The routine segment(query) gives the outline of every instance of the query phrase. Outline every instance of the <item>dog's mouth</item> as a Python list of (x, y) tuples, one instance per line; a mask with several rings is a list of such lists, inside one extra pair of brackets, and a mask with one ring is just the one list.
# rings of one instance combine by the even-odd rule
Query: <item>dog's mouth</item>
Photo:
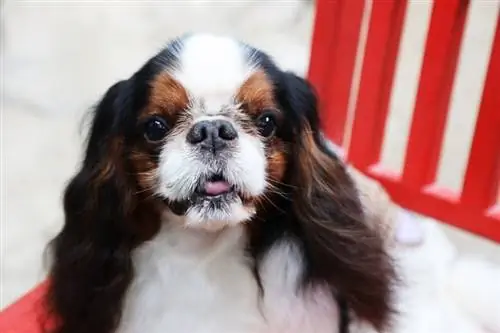
[(231, 195), (233, 194), (237, 194), (237, 192), (234, 185), (230, 184), (223, 176), (222, 174), (214, 174), (206, 180), (201, 182), (199, 186), (195, 189), (194, 197), (203, 198), (209, 200)]
[(212, 211), (226, 210), (232, 203), (239, 202), (246, 202), (245, 196), (240, 192), (236, 186), (232, 184), (220, 173), (216, 173), (206, 177), (201, 178), (198, 185), (189, 198), (181, 201), (167, 201), (167, 203), (175, 214), (182, 215), (190, 208), (195, 208)]

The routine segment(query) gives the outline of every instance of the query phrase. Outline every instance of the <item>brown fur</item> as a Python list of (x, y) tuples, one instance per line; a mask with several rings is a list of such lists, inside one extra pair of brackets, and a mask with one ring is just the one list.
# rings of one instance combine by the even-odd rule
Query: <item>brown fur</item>
[(156, 184), (157, 180), (157, 175), (156, 175), (158, 164), (151, 156), (151, 154), (146, 151), (141, 151), (137, 149), (132, 151), (130, 157), (132, 166), (133, 166), (135, 176), (137, 179), (138, 184), (140, 188), (139, 191), (152, 195), (153, 195), (153, 189)]
[(119, 157), (120, 152), (123, 144), (122, 140), (118, 138), (114, 138), (110, 144), (110, 148), (109, 152), (103, 159), (98, 162), (99, 166), (94, 169), (95, 175), (93, 179), (94, 186), (98, 187), (100, 183), (104, 182), (110, 179), (116, 171), (115, 168), (119, 165), (115, 162)]
[(274, 98), (274, 94), (272, 82), (267, 77), (263, 71), (257, 71), (248, 78), (241, 86), (236, 95), (237, 102), (238, 101), (245, 104), (247, 113), (254, 117), (259, 115), (264, 109), (276, 109), (276, 104)]
[(179, 112), (186, 109), (189, 103), (189, 95), (181, 84), (167, 73), (159, 73), (151, 84), (151, 93), (148, 106), (143, 116), (150, 116), (155, 114), (164, 116), (168, 119), (175, 119)]
[(282, 140), (276, 139), (269, 144), (267, 159), (268, 164), (267, 167), (268, 181), (273, 185), (279, 184), (283, 179), (286, 171), (287, 165), (286, 146)]

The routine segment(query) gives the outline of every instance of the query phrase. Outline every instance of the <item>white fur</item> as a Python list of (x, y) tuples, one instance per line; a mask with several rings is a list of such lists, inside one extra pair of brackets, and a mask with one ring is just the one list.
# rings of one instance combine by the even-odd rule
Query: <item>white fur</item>
[(204, 113), (211, 114), (218, 114), (223, 106), (232, 103), (234, 95), (238, 89), (252, 73), (254, 69), (252, 65), (246, 60), (243, 47), (234, 40), (234, 39), (222, 36), (216, 36), (208, 34), (196, 34), (189, 37), (183, 42), (183, 46), (179, 54), (180, 60), (180, 64), (172, 74), (187, 90), (191, 97), (198, 101), (203, 101), (204, 107)]
[[(499, 286), (500, 273), (498, 267), (486, 261), (462, 257), (443, 231), (442, 227), (429, 219), (420, 219), (424, 235), (424, 242), (418, 246), (397, 245), (392, 252), (397, 261), (403, 281), (402, 288), (398, 288), (397, 299), (397, 305), (399, 313), (395, 327), (391, 332), (404, 333), (495, 333), (500, 332), (500, 292)], [(366, 329), (359, 332), (366, 333)]]
[(245, 234), (242, 226), (237, 226), (215, 233), (178, 227), (183, 224), (180, 217), (168, 215), (163, 228), (153, 240), (141, 246), (133, 256), (136, 276), (126, 298), (123, 317), (118, 333), (135, 333), (139, 332), (160, 333), (300, 333), (308, 332), (327, 333), (337, 333), (337, 316), (336, 305), (331, 296), (320, 289), (296, 294), (298, 280), (303, 268), (300, 252), (297, 246), (289, 241), (284, 241), (272, 248), (259, 269), (264, 289), (264, 297), (259, 299), (259, 289), (253, 274), (250, 262), (245, 253)]
[(229, 208), (227, 210), (218, 210), (214, 211), (207, 208), (209, 203), (207, 201), (203, 207), (190, 207), (185, 214), (186, 218), (185, 225), (191, 228), (201, 228), (208, 231), (217, 231), (229, 226), (231, 227), (248, 220), (255, 214), (255, 207), (245, 207), (239, 198), (236, 201), (229, 204)]
[(457, 261), (452, 265), (449, 279), (450, 281), (448, 290), (453, 300), (457, 302), (468, 315), (479, 323), (487, 332), (500, 332), (500, 267), (486, 260), (469, 255)]
[(339, 317), (337, 303), (333, 300), (331, 292), (325, 288), (318, 286), (305, 292), (296, 293), (299, 279), (303, 272), (304, 266), (302, 255), (299, 246), (290, 240), (284, 240), (274, 245), (264, 259), (259, 269), (264, 289), (264, 312), (269, 321), (270, 332), (296, 333), (303, 332), (326, 333), (337, 332), (339, 325)]

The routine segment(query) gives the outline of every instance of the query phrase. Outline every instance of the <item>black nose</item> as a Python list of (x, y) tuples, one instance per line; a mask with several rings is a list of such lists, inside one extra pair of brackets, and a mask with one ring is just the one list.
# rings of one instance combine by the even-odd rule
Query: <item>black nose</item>
[(194, 145), (199, 145), (203, 148), (214, 150), (223, 149), (229, 141), (236, 139), (238, 135), (234, 127), (229, 121), (218, 119), (214, 120), (206, 120), (198, 122), (192, 127), (187, 136), (187, 141)]

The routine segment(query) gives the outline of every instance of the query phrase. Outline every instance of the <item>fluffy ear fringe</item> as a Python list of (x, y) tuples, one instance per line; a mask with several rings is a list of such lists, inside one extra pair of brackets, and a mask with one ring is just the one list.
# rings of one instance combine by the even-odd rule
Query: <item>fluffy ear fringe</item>
[(369, 321), (379, 330), (383, 330), (389, 325), (392, 312), (392, 288), (395, 276), (393, 264), (385, 248), (382, 236), (371, 228), (365, 219), (357, 191), (341, 162), (327, 152), (318, 142), (310, 131), (305, 131), (301, 138), (300, 149), (296, 162), (299, 171), (295, 174), (300, 175), (295, 186), (301, 190), (294, 192), (294, 211), (301, 229), (306, 253), (309, 264), (308, 271), (311, 279), (329, 284), (339, 296), (346, 300), (347, 304), (359, 318)]
[(44, 324), (45, 331), (53, 333), (111, 333), (119, 321), (122, 302), (126, 290), (132, 278), (131, 250), (133, 242), (131, 226), (128, 222), (133, 211), (134, 205), (131, 186), (127, 181), (122, 162), (122, 143), (110, 132), (116, 121), (116, 100), (120, 88), (118, 84), (110, 88), (96, 109), (87, 145), (86, 155), (81, 168), (68, 185), (64, 194), (65, 223), (61, 231), (50, 244), (52, 266), (50, 272), (46, 305), (54, 322)]
[(306, 281), (328, 284), (336, 295), (344, 300), (358, 318), (368, 321), (381, 332), (390, 326), (393, 312), (393, 287), (396, 280), (395, 267), (385, 248), (382, 236), (366, 221), (358, 191), (343, 164), (326, 146), (320, 131), (316, 97), (312, 87), (304, 80), (292, 74), (287, 74), (287, 95), (285, 101), (287, 107), (300, 117), (299, 121), (300, 127), (296, 132), (297, 139), (294, 144), (293, 160), (292, 183), (293, 214), (299, 229), (308, 263)]

